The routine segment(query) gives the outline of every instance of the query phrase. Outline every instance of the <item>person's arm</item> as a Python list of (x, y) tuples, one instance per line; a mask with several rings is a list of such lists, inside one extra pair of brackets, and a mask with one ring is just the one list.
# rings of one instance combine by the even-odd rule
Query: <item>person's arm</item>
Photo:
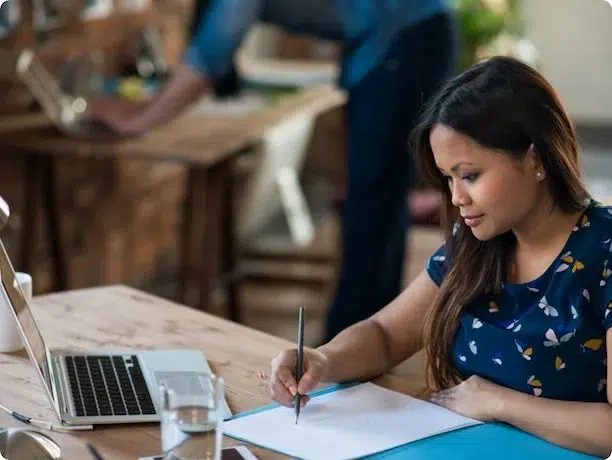
[(371, 317), (344, 330), (328, 343), (317, 348), (327, 359), (327, 367), (323, 380), (333, 382), (370, 379), (386, 372), (414, 354), (422, 348), (422, 325), (426, 310), (432, 303), (439, 287), (430, 278), (424, 269), (411, 284), (391, 303)]
[(261, 11), (262, 0), (213, 0), (198, 29), (185, 54), (185, 61), (177, 70), (166, 85), (139, 115), (137, 124), (144, 130), (172, 120), (189, 105), (200, 97), (210, 86), (210, 79), (223, 76), (231, 70), (233, 56), (240, 45), (249, 29), (256, 21)]
[[(612, 366), (609, 366), (607, 372), (607, 403), (593, 403), (561, 401), (541, 398), (512, 390), (502, 390), (500, 409), (495, 419), (510, 424), (556, 444), (572, 449), (598, 456), (608, 458), (612, 452)], [(612, 364), (612, 328), (606, 332), (607, 352), (607, 362)]]
[(120, 133), (131, 134), (142, 132), (175, 119), (179, 114), (211, 87), (211, 80), (221, 77), (231, 70), (234, 53), (240, 45), (251, 25), (258, 19), (262, 6), (262, 0), (213, 0), (210, 10), (206, 12), (206, 16), (201, 22), (197, 33), (190, 43), (184, 57), (184, 61), (173, 73), (169, 80), (152, 100), (140, 105), (135, 109), (127, 104), (108, 103), (104, 101), (92, 104), (90, 115), (93, 119), (98, 119), (110, 125)]
[[(459, 414), (485, 422), (494, 421), (507, 423), (552, 443), (574, 450), (598, 456), (608, 457), (612, 451), (612, 390), (607, 389), (607, 403), (568, 401), (549, 399), (528, 394), (499, 385), (473, 374), (472, 376), (454, 387), (432, 394), (430, 401)], [(612, 340), (612, 334), (608, 331), (606, 340)], [(607, 352), (609, 360), (612, 356), (611, 346)], [(606, 378), (612, 377), (609, 369)]]
[(154, 127), (171, 121), (176, 118), (179, 114), (202, 95), (210, 86), (209, 80), (204, 75), (188, 66), (182, 63), (175, 71), (169, 80), (155, 97), (150, 101), (141, 105), (140, 110), (135, 111), (130, 119), (125, 121), (130, 124), (133, 131), (140, 132), (147, 131)]

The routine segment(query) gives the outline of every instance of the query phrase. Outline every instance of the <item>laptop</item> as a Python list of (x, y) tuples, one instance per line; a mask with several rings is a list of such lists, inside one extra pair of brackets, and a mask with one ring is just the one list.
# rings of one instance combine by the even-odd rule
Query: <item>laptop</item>
[(20, 79), (24, 83), (55, 127), (61, 132), (68, 135), (80, 137), (112, 138), (118, 135), (105, 124), (90, 120), (87, 115), (87, 101), (82, 97), (75, 97), (64, 92), (57, 80), (45, 67), (37, 55), (30, 49), (26, 49), (19, 53), (16, 62), (16, 72)]
[[(0, 294), (12, 310), (27, 352), (42, 382), (45, 391), (59, 419), (65, 425), (91, 425), (148, 422), (160, 421), (161, 403), (159, 394), (159, 386), (188, 388), (194, 395), (207, 393), (206, 378), (212, 372), (202, 352), (195, 350), (157, 350), (151, 351), (123, 350), (59, 353), (49, 350), (37, 325), (33, 314), (16, 280), (15, 272), (0, 238)], [(9, 220), (9, 208), (0, 196), (0, 228)], [(222, 410), (224, 420), (232, 415), (225, 400)]]

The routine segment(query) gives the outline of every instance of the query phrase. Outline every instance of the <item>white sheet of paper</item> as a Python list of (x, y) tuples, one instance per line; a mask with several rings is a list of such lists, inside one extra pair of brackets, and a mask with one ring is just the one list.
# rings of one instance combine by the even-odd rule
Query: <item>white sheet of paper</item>
[(295, 424), (294, 409), (279, 407), (224, 422), (224, 434), (301, 459), (332, 460), (352, 459), (376, 453), (434, 435), (477, 424), (482, 422), (462, 416), (434, 404), (383, 388), (368, 382), (315, 397), (300, 411), (299, 424)]
[(233, 116), (245, 116), (263, 109), (270, 103), (268, 97), (262, 94), (254, 92), (244, 91), (238, 98), (229, 98), (226, 100), (215, 100), (213, 96), (209, 93), (204, 96), (198, 101), (194, 103), (187, 113), (187, 115), (210, 115)]

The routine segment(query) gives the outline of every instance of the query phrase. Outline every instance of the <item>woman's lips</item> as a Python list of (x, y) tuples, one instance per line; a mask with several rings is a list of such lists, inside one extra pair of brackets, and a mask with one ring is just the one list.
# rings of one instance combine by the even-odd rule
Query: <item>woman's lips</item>
[(479, 225), (482, 221), (484, 217), (484, 213), (480, 215), (475, 215), (465, 216), (463, 217), (466, 225), (470, 227), (473, 227)]

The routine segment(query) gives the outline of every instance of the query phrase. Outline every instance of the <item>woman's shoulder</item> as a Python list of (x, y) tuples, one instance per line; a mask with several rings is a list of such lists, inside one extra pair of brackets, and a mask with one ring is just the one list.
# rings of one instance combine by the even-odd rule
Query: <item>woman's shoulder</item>
[(576, 242), (587, 246), (591, 249), (595, 249), (598, 243), (602, 243), (599, 247), (603, 248), (603, 242), (612, 239), (612, 206), (605, 205), (598, 201), (592, 200), (588, 208), (583, 214), (573, 230), (577, 233)]
[(583, 216), (583, 221), (591, 222), (595, 227), (612, 233), (612, 206), (600, 202), (596, 200), (592, 200), (585, 214), (587, 218), (585, 220)]
[(609, 263), (608, 260), (612, 258), (612, 207), (593, 200), (587, 209), (582, 215), (573, 230), (574, 234), (571, 242), (566, 249), (572, 254), (567, 258), (568, 260), (572, 258), (588, 269), (600, 270), (601, 266)]

